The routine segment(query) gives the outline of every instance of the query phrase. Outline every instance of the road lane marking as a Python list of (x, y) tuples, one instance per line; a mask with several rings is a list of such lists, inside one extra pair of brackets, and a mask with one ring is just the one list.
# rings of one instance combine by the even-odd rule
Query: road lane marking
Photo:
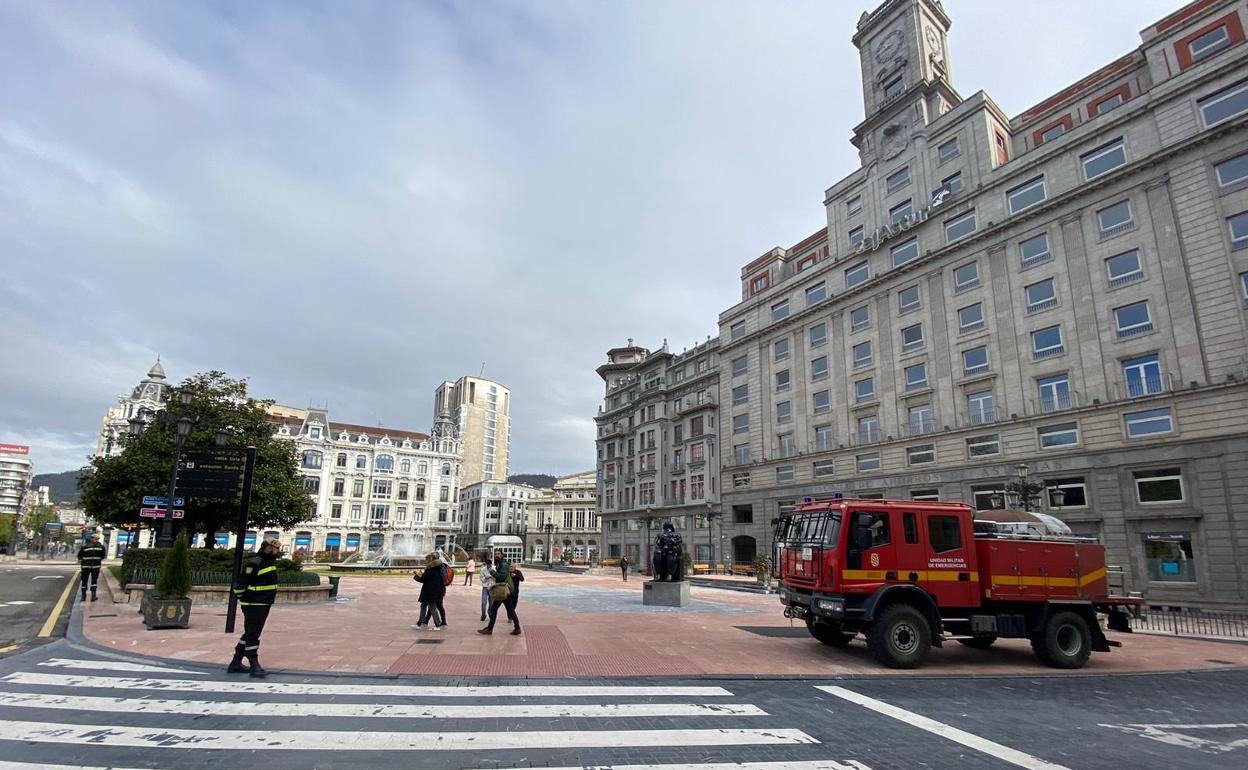
[(284, 749), (350, 751), (462, 751), (589, 748), (643, 748), (657, 746), (724, 746), (818, 744), (817, 740), (797, 729), (713, 729), (474, 732), (308, 731), (189, 729), (170, 727), (144, 727), (15, 721), (0, 721), (0, 733), (9, 741), (117, 747), (265, 751)]
[(1181, 748), (1191, 749), (1212, 754), (1220, 754), (1248, 747), (1248, 739), (1234, 739), (1223, 741), (1186, 734), (1180, 731), (1221, 730), (1242, 730), (1248, 728), (1248, 723), (1226, 723), (1222, 724), (1127, 724), (1123, 725), (1099, 724), (1100, 727), (1117, 730)]
[(35, 602), (23, 600), (12, 600), (1, 603), (0, 602), (0, 606), (21, 606), (33, 604)]
[(1070, 769), (980, 737), (954, 727), (838, 686), (815, 686), (820, 690), (918, 728), (955, 742), (1006, 762), (1031, 770), (1066, 770)]
[(75, 581), (68, 581), (59, 599), (55, 605), (51, 613), (37, 635), (40, 639), (50, 637), (55, 627), (56, 622), (73, 591), (75, 586)]
[[(831, 760), (811, 760), (807, 761), (781, 761), (769, 762), (678, 764), (610, 764), (611, 770), (824, 770), (872, 770), (868, 766), (856, 760), (837, 761)], [(31, 764), (19, 762), (0, 761), (0, 770), (138, 770), (133, 768), (68, 765)], [(564, 767), (546, 768), (546, 770), (584, 770), (582, 765)], [(514, 768), (510, 770), (523, 770), (520, 768)]]
[(732, 696), (731, 692), (721, 687), (705, 686), (547, 686), (541, 685), (453, 686), (341, 684), (313, 684), (245, 681), (208, 681), (150, 678), (104, 677), (85, 675), (32, 672), (15, 672), (0, 680), (18, 684), (45, 685), (66, 687), (143, 690), (172, 690), (176, 691), (289, 695), (379, 695), (464, 698), (499, 697), (614, 697), (637, 696), (674, 697), (707, 697)]
[(18, 649), (19, 645), (15, 644), (12, 644), (7, 646), (0, 648), (0, 654), (6, 653)]
[[(496, 718), (499, 713), (476, 705), (407, 705), (304, 703), (244, 701), (240, 702), (130, 698), (24, 693), (0, 693), (0, 706), (100, 712), (174, 714), (226, 716), (303, 717), (388, 717), (422, 719), (459, 719)], [(505, 714), (509, 718), (585, 718), (713, 716), (768, 716), (767, 712), (751, 704), (636, 703), (632, 704), (524, 704), (507, 705)]]
[(200, 676), (207, 675), (207, 672), (203, 672), (142, 664), (108, 660), (95, 660), (52, 658), (37, 664), (41, 666), (75, 669), (140, 672), (153, 673), (169, 673)]
[(45, 579), (63, 579), (67, 576), (63, 575), (40, 575), (32, 577), (32, 580)]

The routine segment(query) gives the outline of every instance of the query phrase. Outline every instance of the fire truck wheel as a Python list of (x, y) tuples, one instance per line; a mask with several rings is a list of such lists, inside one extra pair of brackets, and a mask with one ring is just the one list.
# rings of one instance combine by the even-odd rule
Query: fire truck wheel
[(847, 645), (855, 638), (855, 634), (843, 631), (839, 625), (821, 623), (815, 622), (808, 614), (806, 622), (808, 630), (812, 636), (823, 644), (834, 647), (843, 647)]
[(927, 620), (919, 610), (904, 604), (895, 604), (886, 608), (866, 630), (867, 644), (874, 657), (882, 663), (893, 668), (915, 668), (920, 664), (930, 649), (930, 630)]
[(988, 649), (996, 642), (998, 637), (993, 634), (988, 636), (978, 636), (965, 639), (957, 639), (960, 644), (977, 649)]
[(1054, 613), (1048, 621), (1042, 634), (1032, 638), (1031, 645), (1038, 658), (1048, 666), (1064, 669), (1074, 669), (1081, 668), (1090, 656), (1092, 639), (1087, 622), (1077, 613), (1066, 611)]

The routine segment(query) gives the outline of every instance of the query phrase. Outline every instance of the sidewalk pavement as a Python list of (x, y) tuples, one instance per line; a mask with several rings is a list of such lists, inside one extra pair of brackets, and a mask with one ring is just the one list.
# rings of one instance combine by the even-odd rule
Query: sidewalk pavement
[[(860, 638), (844, 649), (827, 648), (810, 637), (803, 624), (783, 619), (777, 596), (692, 586), (693, 604), (685, 609), (642, 607), (640, 579), (530, 571), (521, 585), (518, 610), (524, 635), (514, 637), (502, 609), (493, 636), (479, 635), (480, 586), (463, 586), (459, 577), (445, 599), (449, 626), (441, 631), (411, 628), (418, 616), (419, 585), (407, 577), (345, 576), (336, 602), (274, 607), (261, 640), (265, 667), (288, 670), (462, 676), (537, 677), (678, 675), (683, 676), (871, 676), (899, 674), (874, 662)], [(137, 605), (117, 604), (103, 600), (85, 606), (83, 628), (87, 640), (108, 648), (143, 655), (226, 665), (238, 636), (224, 634), (225, 608), (218, 606), (193, 607), (190, 629), (145, 631)], [(1248, 666), (1248, 646), (1156, 636), (1114, 633), (1123, 646), (1108, 653), (1094, 653), (1082, 674), (1109, 674)], [(925, 666), (904, 676), (1011, 675), (1036, 676), (1065, 673), (1039, 664), (1026, 640), (1002, 640), (985, 652), (954, 643), (933, 651)]]

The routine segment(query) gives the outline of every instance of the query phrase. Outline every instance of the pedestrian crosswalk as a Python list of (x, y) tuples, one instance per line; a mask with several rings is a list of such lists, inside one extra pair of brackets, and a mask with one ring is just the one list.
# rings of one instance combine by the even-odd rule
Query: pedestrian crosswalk
[[(860, 762), (831, 760), (817, 738), (720, 686), (663, 684), (429, 684), (418, 681), (275, 677), (262, 681), (126, 661), (67, 657), (50, 659), (0, 679), (0, 770), (118, 770), (141, 767), (171, 770), (205, 766), (239, 768), (285, 766), (348, 768), (419, 768), (604, 767), (620, 770), (870, 770)], [(91, 757), (91, 762), (63, 764), (69, 755)], [(204, 763), (216, 750), (231, 761)]]

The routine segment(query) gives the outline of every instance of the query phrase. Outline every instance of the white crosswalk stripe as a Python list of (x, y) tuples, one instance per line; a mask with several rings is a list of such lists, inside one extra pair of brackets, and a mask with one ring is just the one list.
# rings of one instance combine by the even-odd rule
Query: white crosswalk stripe
[[(273, 757), (306, 751), (340, 755), (353, 768), (385, 757), (385, 765), (415, 768), (504, 768), (536, 751), (554, 752), (547, 761), (558, 766), (592, 752), (595, 767), (635, 770), (871, 770), (861, 763), (820, 758), (819, 740), (719, 686), (652, 684), (466, 684), (462, 686), (307, 678), (294, 682), (225, 677), (194, 679), (185, 675), (208, 676), (176, 668), (114, 660), (93, 660), (64, 657), (40, 662), (41, 670), (17, 671), (0, 678), (0, 747), (8, 746), (0, 770), (124, 770), (130, 764), (181, 770), (197, 756), (187, 749), (233, 751), (248, 759), (239, 767), (269, 767)], [(91, 746), (92, 766), (28, 761), (21, 751), (41, 751), (39, 758), (61, 759), (68, 746)], [(690, 749), (707, 752), (699, 762), (672, 762)], [(750, 758), (768, 761), (731, 761), (749, 749), (762, 752)], [(524, 751), (525, 755), (477, 755), (493, 751)], [(96, 671), (141, 674), (153, 676), (102, 676)], [(643, 763), (648, 751), (667, 762)], [(786, 761), (781, 752), (803, 752)], [(632, 764), (611, 763), (614, 756)], [(138, 754), (143, 761), (122, 761)]]

